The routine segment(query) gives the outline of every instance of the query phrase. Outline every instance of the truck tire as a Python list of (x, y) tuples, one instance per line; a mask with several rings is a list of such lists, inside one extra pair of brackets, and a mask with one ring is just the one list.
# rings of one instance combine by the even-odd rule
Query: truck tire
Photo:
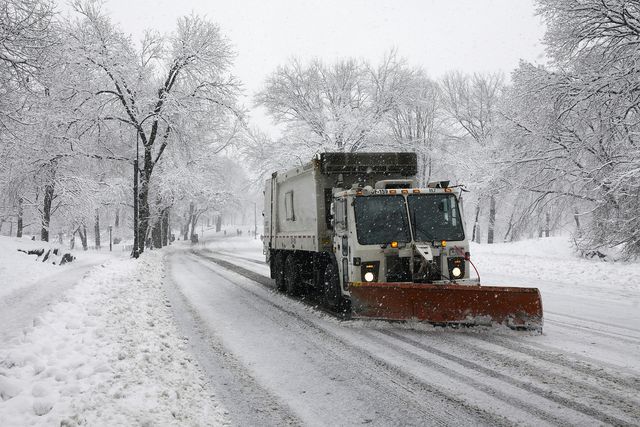
[(334, 311), (339, 311), (342, 307), (343, 298), (341, 293), (338, 269), (334, 261), (328, 261), (325, 268), (324, 273), (323, 299), (326, 307)]
[(275, 255), (273, 263), (274, 272), (274, 276), (277, 290), (280, 291), (284, 291), (286, 287), (285, 288), (284, 271), (284, 261), (285, 255), (280, 253)]
[(300, 273), (299, 268), (295, 255), (291, 254), (286, 257), (284, 265), (284, 280), (286, 292), (291, 295), (298, 296), (301, 288), (300, 283)]

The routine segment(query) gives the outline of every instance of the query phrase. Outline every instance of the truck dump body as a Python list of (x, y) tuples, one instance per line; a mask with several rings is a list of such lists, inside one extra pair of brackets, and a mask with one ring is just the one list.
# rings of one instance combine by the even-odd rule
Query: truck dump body
[(542, 330), (543, 315), (541, 299), (538, 289), (528, 288), (485, 286), (472, 286), (452, 284), (437, 285), (406, 282), (393, 283), (367, 282), (354, 282), (350, 284), (352, 317), (389, 320), (415, 320), (438, 324), (487, 324), (494, 323), (505, 324), (509, 327), (536, 330)]

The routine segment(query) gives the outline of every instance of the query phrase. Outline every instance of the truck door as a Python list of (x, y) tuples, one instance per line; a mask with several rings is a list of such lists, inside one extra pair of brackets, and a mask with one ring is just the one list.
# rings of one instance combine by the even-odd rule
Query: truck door
[(334, 243), (337, 250), (335, 254), (338, 265), (342, 285), (342, 289), (345, 289), (349, 279), (348, 273), (349, 257), (350, 247), (349, 249), (347, 210), (347, 202), (346, 198), (340, 198), (335, 200), (335, 232)]

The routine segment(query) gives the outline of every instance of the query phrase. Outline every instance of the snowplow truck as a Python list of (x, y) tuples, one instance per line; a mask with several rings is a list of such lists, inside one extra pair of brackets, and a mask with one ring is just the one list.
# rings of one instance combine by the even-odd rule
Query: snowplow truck
[(276, 172), (266, 181), (263, 242), (266, 261), (278, 289), (293, 295), (308, 294), (320, 295), (326, 307), (335, 312), (342, 312), (353, 318), (396, 320), (414, 320), (445, 325), (502, 323), (514, 328), (541, 330), (543, 317), (540, 293), (536, 288), (481, 286), (476, 273), (472, 275), (468, 235), (464, 226), (460, 189), (444, 181), (429, 183), (424, 189), (416, 186), (417, 158), (415, 153), (326, 153), (318, 154), (310, 163), (286, 171)]

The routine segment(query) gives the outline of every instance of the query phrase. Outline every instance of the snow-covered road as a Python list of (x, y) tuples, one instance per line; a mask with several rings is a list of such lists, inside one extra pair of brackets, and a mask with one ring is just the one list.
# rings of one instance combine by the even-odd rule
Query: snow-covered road
[[(627, 323), (613, 327), (585, 313), (597, 306), (596, 314), (621, 307), (619, 298), (611, 302), (593, 300), (581, 302), (582, 310), (573, 311), (562, 306), (573, 300), (551, 295), (553, 285), (542, 288), (548, 318), (543, 336), (497, 328), (445, 329), (422, 325), (379, 322), (342, 321), (273, 290), (266, 266), (261, 261), (257, 246), (235, 245), (238, 239), (225, 239), (224, 249), (174, 250), (169, 258), (170, 275), (166, 285), (182, 333), (190, 337), (191, 346), (233, 424), (378, 425), (592, 425), (596, 424), (637, 425), (640, 421), (640, 361), (640, 326)], [(616, 315), (634, 320), (636, 315), (630, 302)]]

